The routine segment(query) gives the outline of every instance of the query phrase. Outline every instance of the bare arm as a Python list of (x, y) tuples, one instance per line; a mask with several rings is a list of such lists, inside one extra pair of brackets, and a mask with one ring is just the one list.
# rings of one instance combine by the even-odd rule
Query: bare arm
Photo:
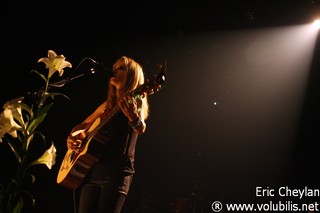
[(71, 131), (68, 137), (67, 138), (67, 145), (69, 149), (72, 149), (77, 150), (79, 147), (82, 141), (86, 136), (86, 132), (85, 132), (93, 123), (97, 118), (103, 114), (107, 104), (107, 102), (105, 101), (90, 115), (81, 123), (75, 126)]

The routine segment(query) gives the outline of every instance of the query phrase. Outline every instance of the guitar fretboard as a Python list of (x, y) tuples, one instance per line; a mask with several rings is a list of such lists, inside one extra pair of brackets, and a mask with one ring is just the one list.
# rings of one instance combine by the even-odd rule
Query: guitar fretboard
[(87, 137), (87, 138), (91, 138), (96, 135), (97, 132), (106, 124), (120, 111), (120, 107), (118, 105), (116, 106), (110, 111), (108, 113), (102, 120), (98, 125)]

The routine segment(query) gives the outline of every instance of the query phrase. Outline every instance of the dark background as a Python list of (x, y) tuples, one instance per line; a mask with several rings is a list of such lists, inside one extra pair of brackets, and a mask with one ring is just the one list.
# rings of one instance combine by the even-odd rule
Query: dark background
[[(313, 189), (319, 188), (319, 93), (319, 58), (318, 41), (313, 45), (314, 50), (306, 53), (283, 51), (271, 46), (265, 57), (270, 59), (254, 65), (244, 57), (248, 46), (257, 39), (263, 42), (270, 29), (281, 29), (308, 24), (318, 15), (320, 1), (302, 0), (298, 1), (276, 0), (213, 0), (179, 2), (161, 1), (105, 1), (52, 2), (46, 6), (34, 3), (13, 1), (4, 3), (1, 9), (1, 90), (0, 103), (39, 89), (40, 85), (30, 70), (45, 71), (44, 64), (38, 64), (36, 60), (46, 56), (49, 49), (66, 56), (73, 65), (73, 69), (65, 69), (65, 76), (87, 73), (84, 77), (75, 80), (58, 90), (69, 96), (70, 100), (58, 97), (42, 128), (48, 139), (54, 141), (57, 148), (57, 164), (50, 171), (43, 165), (33, 168), (37, 178), (35, 184), (36, 212), (73, 212), (73, 192), (56, 184), (56, 176), (66, 149), (65, 140), (71, 128), (89, 115), (105, 99), (107, 78), (103, 71), (90, 75), (90, 65), (85, 63), (74, 70), (83, 58), (90, 57), (105, 64), (109, 68), (122, 55), (130, 56), (142, 65), (149, 80), (158, 72), (157, 64), (168, 61), (168, 76), (160, 91), (149, 97), (151, 115), (147, 121), (147, 132), (140, 136), (136, 154), (136, 174), (124, 212), (212, 212), (211, 203), (217, 199), (223, 203), (256, 202), (269, 201), (270, 197), (256, 197), (256, 187), (276, 189), (286, 185), (294, 189), (306, 187)], [(298, 47), (303, 40), (287, 44), (287, 38), (296, 32), (292, 30), (282, 36), (284, 47)], [(308, 202), (320, 201), (319, 196), (303, 197)], [(11, 166), (7, 159), (1, 159), (2, 165)], [(292, 200), (297, 198), (285, 196), (284, 200)]]

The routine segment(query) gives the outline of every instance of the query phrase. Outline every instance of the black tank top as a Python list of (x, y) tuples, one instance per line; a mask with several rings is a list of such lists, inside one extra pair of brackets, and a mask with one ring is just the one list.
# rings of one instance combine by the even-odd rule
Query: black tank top
[[(103, 180), (105, 176), (109, 175), (111, 173), (115, 174), (115, 175), (132, 174), (134, 173), (134, 169), (135, 149), (138, 136), (130, 126), (127, 118), (120, 110), (111, 120), (100, 129), (98, 135), (99, 141), (103, 142), (103, 146), (100, 147), (101, 153), (100, 161), (94, 165), (89, 173), (88, 178), (92, 181), (96, 181)], [(92, 140), (96, 140), (95, 136)]]

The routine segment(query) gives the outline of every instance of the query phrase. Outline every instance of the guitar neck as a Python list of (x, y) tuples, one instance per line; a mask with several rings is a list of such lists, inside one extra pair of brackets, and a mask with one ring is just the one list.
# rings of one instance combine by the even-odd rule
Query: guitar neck
[[(165, 72), (162, 66), (161, 67), (161, 71), (158, 76), (155, 76), (155, 77), (152, 81), (148, 80), (147, 83), (145, 83), (136, 88), (132, 93), (136, 98), (138, 95), (142, 95), (143, 96), (148, 94), (149, 95), (153, 94), (155, 88), (159, 89), (162, 83), (164, 82), (165, 78)], [(97, 126), (87, 137), (87, 138), (91, 138), (96, 135), (96, 134), (100, 129), (103, 126), (111, 120), (120, 110), (120, 109), (119, 105), (117, 105), (112, 109), (110, 110), (106, 116), (107, 117), (102, 118), (102, 120)]]
[(110, 111), (109, 111), (107, 115), (102, 120), (98, 125), (87, 137), (88, 138), (92, 138), (101, 128), (103, 126), (109, 122), (120, 110), (120, 109), (119, 105), (117, 105)]

